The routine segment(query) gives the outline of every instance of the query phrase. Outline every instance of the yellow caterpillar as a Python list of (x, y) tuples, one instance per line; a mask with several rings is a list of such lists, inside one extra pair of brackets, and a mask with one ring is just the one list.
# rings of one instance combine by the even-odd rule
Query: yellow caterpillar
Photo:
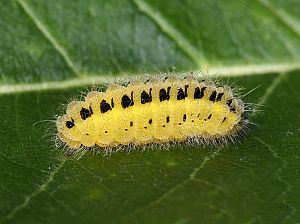
[(126, 87), (112, 83), (105, 92), (92, 91), (88, 93), (84, 101), (73, 101), (68, 104), (66, 115), (58, 117), (56, 123), (59, 139), (72, 149), (78, 149), (83, 146), (88, 147), (92, 147), (97, 145), (101, 147), (114, 147), (120, 145), (139, 145), (151, 143), (163, 143), (173, 141), (183, 141), (189, 139), (201, 139), (215, 140), (228, 138), (235, 134), (241, 129), (243, 122), (244, 105), (241, 99), (237, 99), (233, 94), (232, 90), (229, 86), (216, 87), (212, 81), (208, 80), (199, 82), (192, 77), (182, 79), (168, 78), (162, 80), (154, 79), (143, 83), (138, 81), (129, 83)]

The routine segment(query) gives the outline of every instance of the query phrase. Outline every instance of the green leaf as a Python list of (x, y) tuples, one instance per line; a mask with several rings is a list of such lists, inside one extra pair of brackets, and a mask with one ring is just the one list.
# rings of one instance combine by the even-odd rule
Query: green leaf
[[(295, 1), (264, 0), (250, 1), (146, 1), (142, 0), (124, 1), (101, 1), (92, 0), (82, 1), (0, 0), (0, 100), (1, 104), (0, 141), (0, 223), (300, 223), (300, 166), (299, 157), (300, 135), (299, 117), (300, 99), (298, 91), (300, 84), (300, 27), (299, 3)], [(173, 65), (180, 71), (208, 70), (210, 74), (236, 75), (228, 81), (245, 88), (245, 93), (256, 87), (261, 86), (246, 97), (246, 101), (263, 105), (261, 113), (251, 113), (251, 121), (255, 123), (242, 143), (230, 144), (226, 147), (202, 146), (193, 147), (184, 145), (172, 146), (170, 150), (158, 149), (143, 151), (138, 149), (129, 153), (120, 151), (109, 156), (87, 153), (78, 159), (64, 156), (63, 149), (57, 148), (52, 140), (55, 133), (54, 116), (60, 113), (62, 105), (85, 90), (95, 79), (99, 82), (116, 75), (149, 73), (154, 74), (158, 71), (168, 71)]]

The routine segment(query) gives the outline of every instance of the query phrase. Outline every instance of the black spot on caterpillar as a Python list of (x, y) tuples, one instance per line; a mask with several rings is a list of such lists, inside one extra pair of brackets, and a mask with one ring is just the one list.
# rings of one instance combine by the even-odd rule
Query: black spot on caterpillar
[(102, 100), (100, 104), (100, 109), (101, 113), (105, 113), (113, 108), (104, 100)]

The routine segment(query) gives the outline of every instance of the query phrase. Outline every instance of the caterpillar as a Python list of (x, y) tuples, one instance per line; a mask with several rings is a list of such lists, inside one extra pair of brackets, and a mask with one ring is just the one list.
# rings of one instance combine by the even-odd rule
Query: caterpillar
[(239, 133), (245, 123), (245, 107), (243, 101), (234, 94), (232, 89), (228, 85), (218, 86), (209, 79), (199, 81), (193, 76), (183, 78), (167, 77), (163, 79), (152, 79), (145, 82), (137, 81), (131, 81), (128, 85), (110, 84), (105, 92), (96, 91), (92, 91), (87, 94), (84, 101), (73, 101), (68, 104), (66, 114), (58, 117), (56, 121), (57, 133), (58, 138), (69, 148), (75, 150), (84, 147), (92, 147), (97, 146), (105, 148), (113, 148), (117, 146), (134, 145), (145, 145), (151, 143), (183, 142), (187, 140), (226, 140), (231, 138)]

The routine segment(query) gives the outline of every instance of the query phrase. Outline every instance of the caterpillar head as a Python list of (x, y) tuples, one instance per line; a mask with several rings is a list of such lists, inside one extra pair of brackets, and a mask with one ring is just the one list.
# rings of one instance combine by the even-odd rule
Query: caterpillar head
[(59, 116), (56, 121), (56, 128), (57, 126), (58, 135), (57, 135), (60, 140), (65, 143), (72, 148), (80, 148), (81, 144), (78, 140), (76, 136), (80, 135), (79, 134), (78, 131), (79, 131), (77, 127), (76, 128), (74, 119), (71, 118), (66, 115), (62, 116)]
[(66, 143), (73, 148), (78, 148), (82, 145), (89, 147), (95, 145), (95, 142), (90, 134), (93, 130), (94, 127), (90, 126), (94, 123), (90, 120), (93, 113), (91, 106), (85, 102), (79, 101), (72, 101), (68, 106), (67, 110), (67, 114), (63, 116), (59, 116), (57, 119), (56, 124), (58, 132), (58, 136), (62, 141)]

